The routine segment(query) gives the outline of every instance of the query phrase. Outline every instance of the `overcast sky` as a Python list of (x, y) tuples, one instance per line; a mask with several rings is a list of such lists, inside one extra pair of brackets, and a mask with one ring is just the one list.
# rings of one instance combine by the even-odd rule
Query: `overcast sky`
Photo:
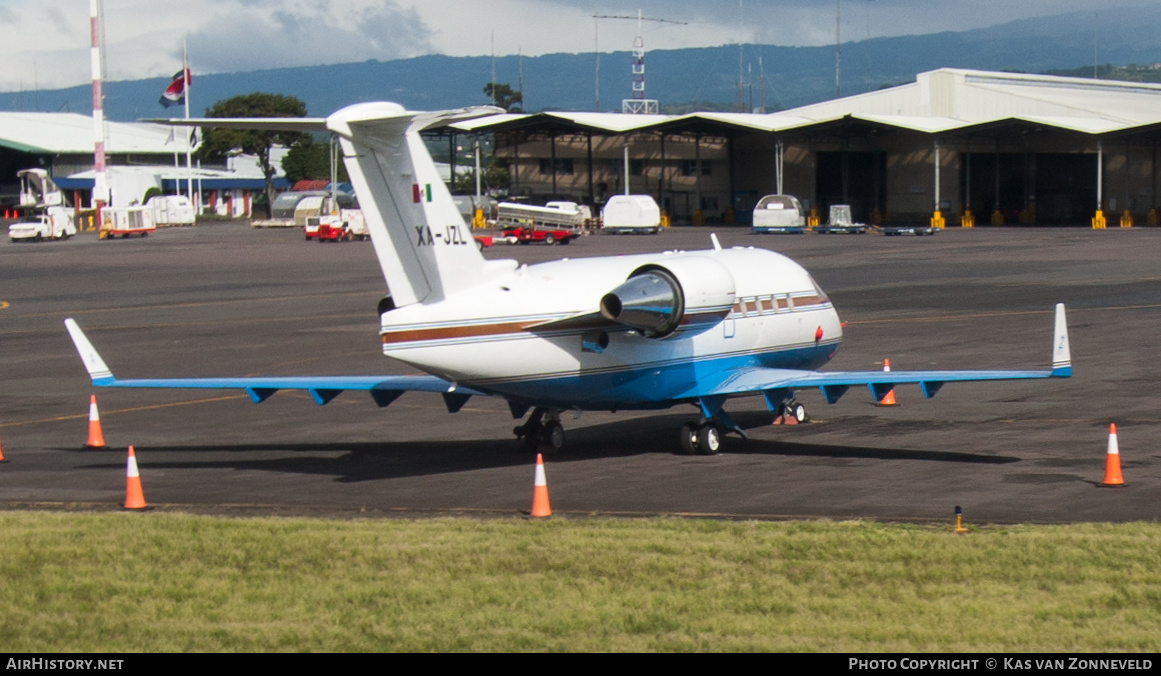
[[(405, 58), (433, 53), (453, 55), (526, 54), (605, 51), (630, 49), (637, 30), (636, 20), (593, 19), (593, 14), (643, 16), (675, 22), (645, 21), (642, 31), (646, 49), (667, 49), (751, 42), (785, 45), (834, 44), (837, 3), (833, 0), (519, 0), (183, 0), (179, 3), (153, 0), (105, 0), (106, 78), (116, 80), (167, 77), (180, 69), (182, 39), (187, 40), (193, 73), (236, 72), (279, 67)], [(0, 91), (58, 88), (89, 82), (89, 0), (0, 0)], [(978, 28), (1014, 20), (1077, 11), (1095, 12), (1113, 6), (1150, 5), (1158, 0), (840, 0), (842, 40)]]

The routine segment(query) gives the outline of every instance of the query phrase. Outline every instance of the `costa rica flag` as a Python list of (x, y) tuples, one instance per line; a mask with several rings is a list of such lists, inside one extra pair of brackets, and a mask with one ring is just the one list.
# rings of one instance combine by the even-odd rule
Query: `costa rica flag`
[(159, 100), (160, 104), (167, 108), (183, 104), (185, 96), (187, 83), (192, 81), (188, 68), (183, 71), (177, 72)]

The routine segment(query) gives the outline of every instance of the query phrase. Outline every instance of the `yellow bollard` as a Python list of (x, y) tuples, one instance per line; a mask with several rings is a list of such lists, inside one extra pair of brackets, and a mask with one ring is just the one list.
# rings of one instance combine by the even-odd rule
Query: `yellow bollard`
[(694, 212), (692, 221), (694, 225), (704, 225), (705, 223), (704, 217), (701, 209), (698, 209)]
[(883, 221), (882, 214), (877, 206), (872, 209), (869, 220), (871, 225), (877, 226), (881, 226)]
[(1129, 228), (1133, 227), (1133, 217), (1131, 211), (1127, 209), (1125, 209), (1121, 217), (1120, 222), (1120, 227), (1125, 228)]
[(476, 208), (474, 211), (471, 227), (473, 229), (484, 229), (486, 225), (482, 209)]
[(1149, 212), (1147, 216), (1147, 225), (1152, 226), (1156, 226), (1161, 225), (1161, 213), (1159, 213), (1157, 208), (1153, 207)]
[(1095, 214), (1094, 218), (1092, 220), (1092, 229), (1106, 229), (1106, 219), (1104, 215), (1102, 210), (1098, 209)]
[(975, 223), (974, 216), (969, 208), (964, 213), (961, 218), (961, 228), (973, 228)]
[(953, 532), (957, 534), (968, 534), (970, 531), (962, 525), (962, 511), (961, 507), (957, 505), (955, 509), (956, 526)]
[(810, 214), (807, 220), (807, 226), (812, 228), (818, 226), (820, 223), (820, 218), (816, 207), (812, 207)]
[(1002, 212), (998, 209), (993, 212), (991, 216), (991, 224), (994, 225), (1000, 226), (1004, 225), (1004, 216)]
[(668, 215), (666, 211), (662, 209), (661, 214), (660, 227), (664, 228), (668, 228), (670, 225), (670, 220)]
[(945, 220), (942, 216), (940, 210), (935, 210), (930, 222), (931, 227), (939, 229), (945, 228)]

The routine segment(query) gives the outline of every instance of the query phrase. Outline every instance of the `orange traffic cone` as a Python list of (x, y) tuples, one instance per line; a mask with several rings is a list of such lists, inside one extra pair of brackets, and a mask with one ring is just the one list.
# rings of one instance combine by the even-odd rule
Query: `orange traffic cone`
[(0, 463), (7, 462), (4, 457), (2, 452), (2, 448), (0, 448)]
[(1119, 457), (1119, 449), (1115, 424), (1110, 424), (1110, 428), (1106, 461), (1106, 469), (1104, 481), (1099, 485), (1107, 487), (1116, 487), (1125, 485), (1122, 475)]
[(133, 446), (129, 446), (128, 452), (127, 469), (126, 500), (125, 498), (124, 509), (137, 510), (146, 509), (147, 506), (144, 499), (140, 477)]
[[(898, 405), (895, 399), (893, 387), (876, 405), (885, 407)], [(890, 366), (889, 359), (884, 359), (884, 363), (883, 372), (890, 372)]]
[(102, 449), (106, 447), (101, 428), (98, 410), (95, 395), (91, 395), (89, 411), (89, 418), (88, 439), (83, 449)]
[(551, 517), (551, 512), (542, 455), (538, 453), (534, 477), (534, 492), (531, 516), (535, 518)]

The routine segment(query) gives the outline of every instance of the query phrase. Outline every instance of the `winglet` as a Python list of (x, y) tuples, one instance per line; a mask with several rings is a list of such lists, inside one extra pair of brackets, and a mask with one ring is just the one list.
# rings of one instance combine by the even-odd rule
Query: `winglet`
[(1071, 377), (1071, 359), (1065, 307), (1064, 303), (1058, 303), (1055, 307), (1055, 322), (1053, 344), (1052, 366), (1051, 377)]
[(76, 322), (69, 317), (65, 322), (66, 327), (83, 362), (95, 386), (105, 386), (114, 383), (115, 379), (108, 367)]

